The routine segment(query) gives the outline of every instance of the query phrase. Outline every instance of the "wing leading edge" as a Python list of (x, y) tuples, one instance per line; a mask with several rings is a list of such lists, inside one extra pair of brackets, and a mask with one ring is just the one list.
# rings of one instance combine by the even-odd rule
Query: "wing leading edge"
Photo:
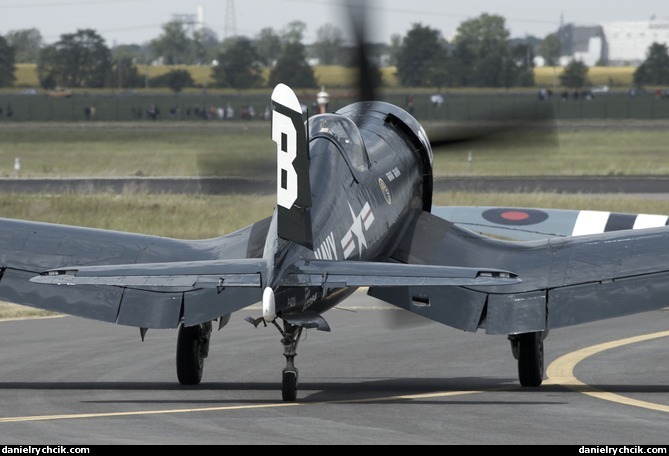
[(370, 288), (368, 294), (436, 321), (468, 331), (484, 328), (490, 334), (509, 334), (539, 331), (663, 308), (666, 304), (665, 297), (669, 291), (669, 228), (659, 228), (635, 231), (630, 230), (584, 236), (559, 238), (521, 243), (494, 240), (465, 229), (426, 212), (416, 216), (399, 247), (392, 255), (395, 260), (406, 263), (466, 267), (485, 265), (515, 272), (523, 282), (502, 287), (495, 286), (487, 287), (467, 286), (434, 288), (407, 286)]

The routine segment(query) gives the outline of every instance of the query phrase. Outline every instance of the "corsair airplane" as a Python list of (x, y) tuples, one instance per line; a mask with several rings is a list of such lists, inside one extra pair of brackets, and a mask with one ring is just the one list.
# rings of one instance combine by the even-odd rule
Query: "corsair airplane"
[(519, 242), (502, 241), (483, 236), (435, 214), (446, 210), (432, 207), (432, 149), (424, 129), (410, 114), (393, 105), (378, 101), (354, 103), (334, 113), (316, 115), (304, 121), (299, 101), (291, 89), (281, 83), (273, 91), (272, 139), (277, 143), (277, 206), (271, 216), (236, 232), (214, 239), (189, 241), (97, 229), (0, 219), (0, 299), (96, 320), (138, 327), (143, 337), (148, 328), (177, 328), (177, 374), (181, 384), (200, 384), (214, 321), (222, 329), (233, 314), (261, 301), (263, 313), (247, 318), (254, 326), (273, 327), (281, 331), (286, 365), (282, 375), (282, 398), (294, 402), (298, 391), (298, 371), (295, 365), (296, 349), (304, 328), (330, 329), (325, 314), (360, 287), (368, 288), (368, 294), (408, 311), (464, 331), (507, 335), (517, 361), (520, 383), (528, 387), (542, 384), (544, 339), (550, 329), (662, 308), (669, 289), (669, 228), (665, 227), (617, 231)]

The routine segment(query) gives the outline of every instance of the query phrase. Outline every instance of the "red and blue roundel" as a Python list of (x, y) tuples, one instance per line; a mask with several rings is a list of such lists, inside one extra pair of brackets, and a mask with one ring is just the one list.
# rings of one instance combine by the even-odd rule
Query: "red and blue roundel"
[(534, 209), (500, 208), (494, 208), (483, 212), (482, 217), (489, 222), (502, 225), (519, 226), (539, 224), (547, 220), (549, 216), (546, 212)]

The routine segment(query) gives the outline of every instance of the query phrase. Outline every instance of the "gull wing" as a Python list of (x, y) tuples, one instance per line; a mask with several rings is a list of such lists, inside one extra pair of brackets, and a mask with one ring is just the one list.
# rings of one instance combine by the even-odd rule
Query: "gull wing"
[[(5, 219), (0, 219), (0, 299), (20, 304), (102, 321), (146, 328), (174, 328), (182, 321), (188, 326), (210, 320), (259, 301), (262, 288), (244, 287), (216, 287), (222, 277), (211, 278), (212, 266), (228, 261), (239, 263), (246, 273), (252, 268), (259, 269), (257, 258), (261, 259), (270, 221), (266, 219), (229, 235), (207, 240), (190, 241), (97, 229)], [(64, 268), (68, 271), (91, 268), (115, 268), (118, 274), (144, 269), (145, 275), (155, 275), (145, 268), (147, 264), (171, 272), (176, 283), (184, 284), (184, 277), (176, 277), (176, 271), (188, 271), (188, 275), (200, 277), (189, 286), (154, 289), (149, 282), (108, 286), (92, 282), (78, 286), (50, 286), (38, 283), (59, 275), (41, 276), (43, 272)]]
[(464, 267), (487, 267), (513, 271), (523, 281), (517, 284), (485, 287), (471, 286), (436, 288), (406, 286), (390, 287), (371, 287), (368, 294), (426, 317), (468, 331), (484, 328), (490, 334), (510, 334), (539, 331), (663, 308), (666, 304), (665, 298), (669, 290), (669, 227), (618, 231), (582, 236), (557, 238), (519, 243), (491, 239), (422, 211), (415, 218), (392, 255), (395, 260), (406, 263)]
[(634, 214), (599, 211), (504, 207), (452, 206), (436, 206), (431, 209), (433, 214), (443, 219), (480, 233), (518, 241), (537, 240), (553, 237), (560, 237), (593, 234), (630, 229), (642, 229), (666, 226), (669, 222), (669, 216), (654, 214)]

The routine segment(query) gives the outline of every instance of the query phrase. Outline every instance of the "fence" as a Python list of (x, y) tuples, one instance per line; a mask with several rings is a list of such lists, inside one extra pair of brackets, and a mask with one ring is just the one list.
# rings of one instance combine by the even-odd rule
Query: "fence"
[[(168, 120), (197, 121), (219, 119), (266, 119), (269, 112), (269, 95), (226, 95), (202, 93), (198, 94), (152, 95), (76, 95), (69, 98), (50, 98), (43, 95), (0, 95), (0, 122), (43, 121), (157, 121)], [(582, 96), (575, 98), (571, 93), (565, 98), (559, 94), (541, 101), (536, 93), (502, 92), (498, 93), (460, 92), (445, 92), (440, 106), (434, 103), (429, 94), (389, 94), (384, 100), (412, 111), (417, 120), (508, 119), (525, 118), (541, 111), (552, 104), (557, 119), (669, 119), (669, 98), (652, 94), (643, 94), (632, 96), (623, 92), (596, 94), (592, 100)], [(333, 111), (354, 101), (348, 97), (336, 97), (331, 100), (329, 110)], [(311, 111), (313, 100), (304, 100)]]

